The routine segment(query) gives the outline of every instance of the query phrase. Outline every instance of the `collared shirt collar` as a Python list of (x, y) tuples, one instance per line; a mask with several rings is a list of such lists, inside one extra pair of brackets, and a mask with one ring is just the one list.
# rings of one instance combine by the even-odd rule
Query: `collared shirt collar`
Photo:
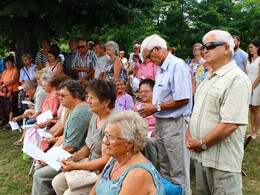
[(162, 70), (160, 71), (166, 71), (170, 63), (171, 54), (169, 52), (163, 63), (160, 67)]
[(235, 60), (232, 60), (232, 61), (220, 68), (220, 69), (213, 73), (211, 71), (210, 76), (210, 78), (214, 77), (216, 75), (222, 76), (224, 75), (236, 66), (237, 66)]

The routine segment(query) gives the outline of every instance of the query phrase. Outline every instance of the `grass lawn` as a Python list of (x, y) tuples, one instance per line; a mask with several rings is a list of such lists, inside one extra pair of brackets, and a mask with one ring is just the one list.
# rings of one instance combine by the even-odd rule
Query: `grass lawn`
[[(32, 160), (27, 162), (22, 159), (22, 154), (21, 147), (18, 147), (11, 145), (20, 138), (21, 134), (19, 131), (4, 131), (0, 130), (0, 195), (16, 195), (31, 194), (32, 176), (28, 177), (29, 170), (32, 162)], [(259, 148), (260, 141), (260, 137), (255, 141), (251, 141), (247, 147), (245, 153), (243, 165), (243, 169), (247, 176), (248, 177), (243, 177), (243, 194), (248, 195), (255, 195), (260, 194), (260, 187), (259, 183), (260, 179), (260, 146)], [(194, 167), (192, 163), (191, 168), (191, 187), (194, 195), (195, 194)]]

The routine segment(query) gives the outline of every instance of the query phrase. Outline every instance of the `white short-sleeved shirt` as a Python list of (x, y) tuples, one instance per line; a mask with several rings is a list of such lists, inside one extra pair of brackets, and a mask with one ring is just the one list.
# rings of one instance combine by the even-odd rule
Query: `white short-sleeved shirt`
[(95, 74), (94, 78), (99, 78), (100, 74), (103, 72), (105, 72), (105, 67), (107, 63), (110, 59), (110, 58), (107, 54), (103, 56), (98, 58), (96, 63), (95, 70)]
[(224, 171), (235, 172), (241, 172), (241, 165), (243, 157), (243, 142), (246, 129), (246, 125), (248, 122), (248, 108), (251, 90), (251, 84), (246, 74), (236, 65), (235, 61), (232, 61), (215, 72), (210, 74), (199, 86), (195, 95), (195, 103), (190, 123), (190, 132), (193, 139), (198, 138), (202, 138), (210, 132), (221, 123), (239, 124), (239, 126), (231, 135), (221, 142), (212, 146), (206, 150), (199, 153), (192, 153), (192, 157), (202, 163), (204, 167), (209, 167)]
[(176, 108), (155, 113), (154, 116), (157, 118), (176, 118), (182, 116), (189, 116), (191, 112), (192, 102), (192, 91), (191, 80), (189, 72), (188, 67), (185, 62), (181, 59), (176, 57), (169, 53), (163, 63), (158, 69), (157, 71), (153, 93), (153, 104), (158, 104), (166, 102), (172, 100), (176, 100), (174, 101), (189, 99), (189, 104)]
[(33, 98), (34, 99), (35, 107), (35, 112), (38, 113), (36, 112), (41, 112), (42, 107), (44, 102), (48, 95), (48, 93), (46, 93), (44, 89), (40, 86), (37, 86), (37, 88)]

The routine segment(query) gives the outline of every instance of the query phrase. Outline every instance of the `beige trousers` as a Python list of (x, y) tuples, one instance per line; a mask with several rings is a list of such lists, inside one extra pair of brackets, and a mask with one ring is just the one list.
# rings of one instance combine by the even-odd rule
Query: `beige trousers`
[(65, 176), (65, 175), (63, 172), (54, 177), (54, 179), (52, 181), (52, 185), (57, 195), (84, 195), (89, 194), (92, 189), (94, 185), (95, 184), (91, 185), (78, 189), (74, 189), (76, 190), (71, 191), (68, 186), (67, 183)]

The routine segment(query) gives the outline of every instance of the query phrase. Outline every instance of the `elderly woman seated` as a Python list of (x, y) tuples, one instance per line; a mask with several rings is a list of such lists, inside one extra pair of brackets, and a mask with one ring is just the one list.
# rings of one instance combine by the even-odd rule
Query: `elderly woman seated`
[[(2, 119), (1, 124), (5, 124), (7, 117), (9, 121), (13, 121), (12, 120), (14, 113), (18, 113), (18, 86), (20, 85), (19, 80), (19, 73), (18, 69), (14, 66), (14, 58), (13, 56), (9, 56), (4, 59), (4, 60), (6, 64), (6, 70), (1, 74), (0, 85), (0, 95), (1, 111)], [(9, 123), (7, 125), (4, 129), (4, 130), (10, 127)]]
[(144, 157), (140, 151), (144, 148), (147, 136), (147, 130), (148, 126), (147, 124), (138, 113), (131, 111), (121, 111), (111, 117), (105, 130), (105, 137), (103, 140), (106, 147), (106, 155), (112, 156), (103, 171), (100, 177), (96, 183), (90, 194), (129, 194), (158, 194), (160, 195), (165, 193), (161, 178), (155, 167)]
[[(156, 168), (157, 164), (157, 152), (155, 140), (155, 117), (152, 115), (148, 116), (143, 119), (147, 122), (148, 126), (149, 137), (147, 141), (146, 145), (143, 151), (142, 151), (147, 159), (151, 161)], [(145, 79), (141, 81), (139, 85), (139, 96), (141, 99), (141, 101), (136, 103), (133, 110), (136, 112), (141, 108), (143, 104), (150, 103), (152, 103), (153, 93), (153, 88), (155, 84), (155, 82), (151, 79)]]
[(127, 93), (125, 91), (125, 87), (126, 83), (124, 79), (125, 78), (119, 77), (114, 80), (116, 86), (117, 92), (116, 106), (117, 109), (122, 110), (132, 110), (134, 106), (134, 102), (132, 97)]
[[(85, 141), (86, 145), (82, 149), (75, 153), (70, 161), (62, 161), (62, 168), (63, 172), (58, 175), (53, 179), (52, 184), (57, 195), (66, 194), (88, 194), (91, 190), (94, 184), (90, 185), (84, 184), (84, 180), (78, 178), (77, 182), (83, 184), (79, 187), (69, 188), (70, 184), (67, 179), (67, 175), (64, 173), (73, 170), (87, 170), (92, 172), (96, 172), (103, 169), (109, 158), (109, 157), (106, 153), (106, 148), (104, 144), (102, 144), (102, 140), (104, 136), (104, 130), (107, 125), (107, 121), (116, 111), (115, 107), (116, 91), (115, 86), (110, 82), (102, 80), (94, 80), (89, 82), (87, 89), (88, 94), (88, 98), (87, 102), (89, 106), (90, 111), (94, 113), (91, 120), (88, 131), (88, 134)], [(85, 158), (89, 158), (82, 162), (77, 162)]]

